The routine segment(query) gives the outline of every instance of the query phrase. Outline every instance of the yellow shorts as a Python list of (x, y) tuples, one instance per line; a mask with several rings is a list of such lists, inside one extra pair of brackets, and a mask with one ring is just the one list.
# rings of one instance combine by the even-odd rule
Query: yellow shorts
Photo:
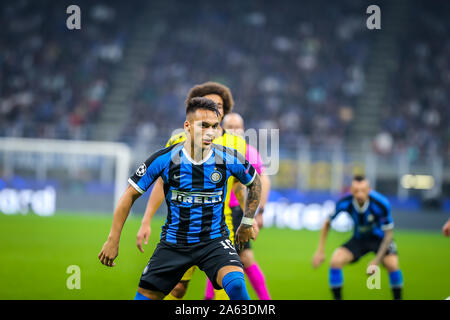
[(193, 266), (187, 270), (183, 276), (181, 280), (182, 281), (190, 281), (192, 278), (192, 276), (197, 267), (198, 266)]

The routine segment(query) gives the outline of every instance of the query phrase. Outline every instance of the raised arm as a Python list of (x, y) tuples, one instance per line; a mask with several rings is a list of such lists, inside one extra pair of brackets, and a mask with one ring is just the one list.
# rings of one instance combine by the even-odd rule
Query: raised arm
[(118, 251), (121, 233), (126, 220), (129, 214), (130, 209), (135, 201), (141, 194), (134, 188), (129, 185), (119, 201), (114, 212), (112, 225), (109, 233), (108, 238), (98, 256), (98, 257), (102, 264), (111, 267), (115, 265), (114, 260), (118, 255)]
[(137, 234), (137, 240), (136, 244), (138, 248), (141, 252), (145, 252), (143, 248), (142, 243), (143, 242), (148, 245), (148, 241), (151, 234), (151, 222), (153, 217), (157, 211), (164, 199), (164, 184), (162, 178), (158, 178), (154, 185), (149, 198), (141, 224), (140, 228)]

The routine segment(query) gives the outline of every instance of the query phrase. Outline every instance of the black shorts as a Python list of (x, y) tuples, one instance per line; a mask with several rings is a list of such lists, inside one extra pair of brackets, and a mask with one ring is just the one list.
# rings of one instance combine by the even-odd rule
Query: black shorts
[[(351, 251), (354, 257), (351, 263), (358, 261), (361, 257), (370, 252), (377, 253), (383, 238), (373, 237), (369, 237), (367, 238), (363, 238), (359, 239), (355, 238), (351, 238), (349, 241), (341, 246), (344, 247)], [(393, 240), (388, 247), (387, 252), (386, 250), (386, 255), (393, 254), (397, 254), (397, 249), (396, 245)]]
[[(232, 215), (232, 222), (235, 235), (236, 233), (236, 232), (241, 223), (242, 218), (243, 216), (243, 212), (240, 206), (233, 206), (235, 207), (231, 207)], [(250, 241), (249, 241), (244, 244), (244, 251), (245, 249), (249, 249), (251, 248)], [(236, 249), (238, 252), (239, 254), (239, 247), (236, 243)]]
[(223, 289), (216, 281), (218, 272), (223, 266), (232, 265), (243, 268), (241, 260), (230, 240), (226, 237), (219, 237), (219, 238), (188, 245), (178, 245), (162, 240), (158, 244), (153, 254), (143, 272), (140, 279), (139, 287), (150, 290), (163, 292), (166, 295), (170, 293), (175, 286), (182, 278), (185, 272), (192, 266), (197, 265), (201, 270), (205, 272), (215, 289)]

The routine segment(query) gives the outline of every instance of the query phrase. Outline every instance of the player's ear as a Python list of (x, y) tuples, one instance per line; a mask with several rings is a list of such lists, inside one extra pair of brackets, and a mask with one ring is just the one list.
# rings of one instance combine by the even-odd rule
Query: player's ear
[(185, 133), (189, 133), (191, 124), (190, 123), (187, 119), (184, 123), (184, 130), (187, 132)]

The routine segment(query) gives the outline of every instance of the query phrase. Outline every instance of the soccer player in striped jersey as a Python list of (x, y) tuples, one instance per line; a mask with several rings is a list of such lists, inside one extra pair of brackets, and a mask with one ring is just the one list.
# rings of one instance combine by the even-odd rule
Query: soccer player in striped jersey
[[(260, 300), (270, 300), (270, 296), (267, 287), (264, 275), (256, 261), (249, 241), (244, 246), (243, 250), (237, 250), (244, 266), (244, 271)], [(267, 201), (270, 188), (270, 179), (264, 173), (264, 167), (260, 156), (256, 148), (248, 144), (247, 147), (246, 159), (252, 164), (260, 176), (262, 190), (260, 204), (255, 218), (258, 222), (258, 228), (263, 227), (262, 215), (264, 210), (264, 206)], [(222, 126), (226, 131), (244, 137), (244, 119), (237, 113), (228, 113), (223, 120)], [(233, 191), (229, 203), (232, 211), (233, 223), (234, 228), (238, 227), (243, 215), (243, 210)], [(205, 299), (210, 300), (214, 298), (214, 291), (211, 283), (208, 279), (205, 294)]]
[(194, 98), (188, 101), (184, 126), (187, 136), (185, 142), (160, 150), (147, 159), (128, 180), (129, 186), (121, 198), (115, 210), (111, 230), (107, 240), (98, 256), (102, 264), (112, 267), (117, 256), (121, 231), (134, 201), (148, 189), (159, 177), (163, 178), (165, 197), (168, 209), (167, 219), (162, 231), (160, 240), (148, 264), (142, 273), (135, 299), (149, 300), (154, 299), (163, 299), (175, 286), (189, 267), (196, 265), (207, 274), (216, 289), (224, 288), (231, 300), (249, 300), (244, 279), (243, 267), (238, 254), (228, 237), (229, 233), (223, 212), (224, 197), (228, 179), (232, 175), (248, 188), (244, 217), (240, 226), (236, 231), (236, 240), (241, 246), (256, 236), (253, 228), (254, 216), (260, 201), (261, 185), (259, 176), (253, 166), (236, 150), (213, 144), (219, 125), (219, 113), (214, 102), (206, 98)]
[(338, 201), (334, 212), (325, 223), (322, 229), (318, 248), (313, 258), (313, 267), (316, 268), (325, 260), (325, 245), (326, 237), (333, 219), (342, 212), (348, 212), (352, 218), (354, 223), (354, 234), (352, 238), (340, 247), (336, 249), (331, 258), (329, 274), (329, 282), (334, 298), (338, 300), (341, 299), (341, 291), (343, 283), (343, 279), (342, 268), (349, 263), (353, 263), (366, 254), (370, 252), (376, 253), (375, 258), (370, 262), (369, 266), (378, 266), (381, 262), (388, 271), (394, 299), (401, 299), (403, 282), (402, 272), (399, 268), (399, 261), (396, 246), (393, 240), (393, 223), (389, 201), (381, 194), (371, 189), (368, 181), (363, 175), (358, 175), (353, 178), (351, 188), (351, 194)]
[[(223, 116), (231, 112), (234, 106), (234, 101), (229, 88), (221, 84), (214, 82), (206, 82), (195, 86), (190, 90), (187, 97), (187, 101), (195, 97), (204, 97), (213, 100), (219, 108), (219, 122), (222, 121)], [(161, 204), (164, 198), (163, 184), (162, 179), (158, 179), (155, 184), (148, 201), (142, 223), (137, 235), (137, 247), (143, 253), (142, 242), (147, 244), (151, 231), (150, 225), (152, 218)], [(246, 142), (242, 137), (232, 134), (224, 130), (219, 126), (218, 131), (218, 137), (212, 141), (216, 144), (235, 149), (244, 156), (246, 153)], [(230, 232), (230, 239), (234, 245), (235, 236), (232, 217), (232, 213), (229, 202), (232, 189), (240, 186), (240, 183), (231, 176), (227, 184), (227, 189), (224, 206), (225, 221)], [(196, 267), (192, 266), (186, 273), (174, 289), (165, 299), (172, 300), (178, 300), (183, 298)], [(166, 147), (185, 141), (186, 137), (186, 133), (182, 132), (171, 137), (166, 145)], [(215, 290), (216, 299), (221, 300), (229, 299), (224, 290)], [(243, 204), (242, 192), (238, 192), (239, 200)], [(255, 229), (257, 225), (255, 221)]]

